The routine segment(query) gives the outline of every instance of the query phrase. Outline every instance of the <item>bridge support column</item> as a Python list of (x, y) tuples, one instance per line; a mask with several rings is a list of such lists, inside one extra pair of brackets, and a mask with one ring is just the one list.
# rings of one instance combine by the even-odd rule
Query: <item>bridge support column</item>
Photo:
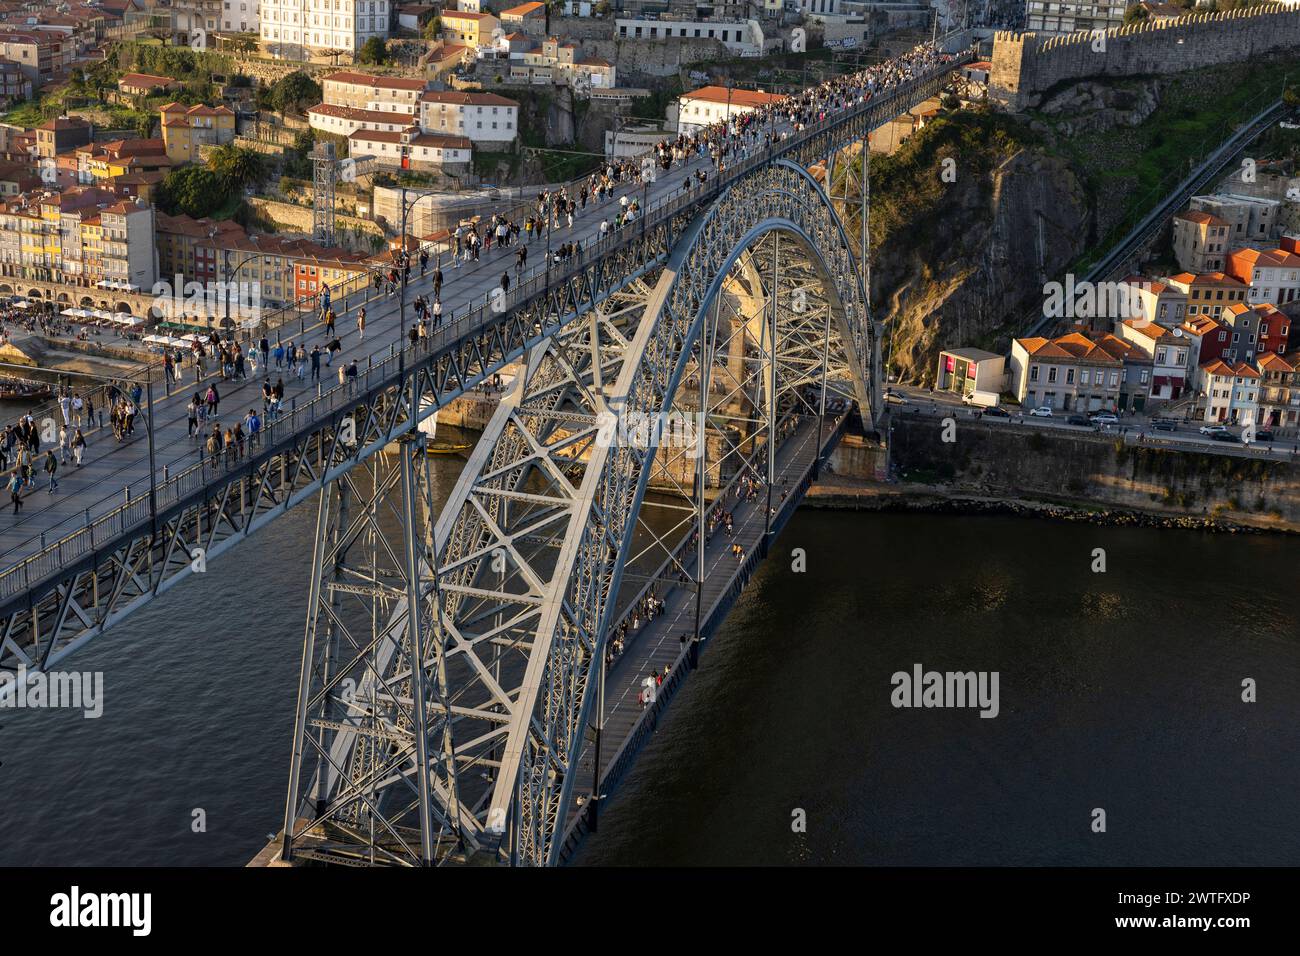
[(437, 799), (455, 793), (454, 751), (450, 749), (451, 708), (441, 653), (445, 638), (429, 524), (436, 512), (423, 435), (415, 431), (399, 440), (395, 451), (372, 458), (373, 467), (351, 470), (325, 487), (320, 495), (281, 855), (284, 863), (312, 860), (353, 864), (423, 866), (444, 862), (463, 848), (454, 816), (464, 812), (454, 799)]

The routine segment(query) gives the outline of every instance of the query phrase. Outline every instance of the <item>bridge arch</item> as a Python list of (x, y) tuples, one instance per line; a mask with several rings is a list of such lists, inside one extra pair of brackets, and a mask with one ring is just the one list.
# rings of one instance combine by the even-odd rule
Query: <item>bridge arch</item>
[[(735, 320), (724, 322), (719, 302), (727, 285), (740, 286), (739, 297), (760, 300), (761, 320), (743, 314), (739, 360), (759, 373), (730, 378), (727, 388), (756, 391), (736, 419), (755, 418), (755, 404), (769, 408), (774, 418), (782, 392), (798, 404), (791, 392), (807, 382), (807, 355), (815, 350), (826, 364), (826, 384), (838, 383), (868, 423), (877, 404), (872, 397), (872, 338), (863, 287), (844, 228), (823, 189), (803, 166), (779, 161), (736, 184), (692, 223), (677, 243), (624, 350), (615, 385), (605, 390), (604, 403), (635, 423), (653, 422), (670, 409), (684, 410), (678, 399), (688, 369), (734, 364), (736, 354), (700, 361), (705, 350), (736, 352)], [(562, 535), (566, 545), (551, 565), (527, 667), (516, 697), (487, 821), (517, 813), (516, 851), (523, 862), (555, 863), (575, 782), (575, 764), (594, 697), (589, 683), (617, 615), (621, 581), (632, 553), (649, 480), (665, 451), (648, 435), (650, 447), (638, 450), (635, 438), (625, 435), (604, 445), (595, 442)], [(770, 441), (757, 448), (751, 422), (751, 433), (731, 438), (701, 433), (703, 447), (723, 446), (722, 456), (753, 459)], [(781, 281), (785, 260), (803, 260), (802, 286)], [(719, 415), (711, 397), (703, 397), (709, 422)], [(450, 565), (465, 553), (451, 549), (441, 557)], [(799, 381), (776, 381), (800, 367)], [(804, 291), (802, 309), (791, 295)], [(587, 411), (600, 417), (597, 400)]]
[[(425, 701), (429, 818), (459, 847), (495, 852), (508, 827), (512, 858), (531, 865), (557, 862), (607, 634), (618, 619), (624, 570), (657, 538), (641, 515), (654, 469), (700, 496), (772, 458), (791, 416), (817, 411), (807, 393), (833, 389), (857, 403), (868, 422), (874, 409), (873, 342), (862, 285), (845, 231), (820, 184), (796, 163), (776, 162), (736, 182), (683, 230), (656, 278), (637, 279), (527, 353), (433, 528), (431, 572), (421, 583), (417, 624), (438, 660), (426, 675), (413, 673), (411, 609), (397, 606), (370, 659), (335, 663), (333, 684), (311, 696), (310, 715), (332, 728), (304, 742), (320, 756), (292, 828), (343, 834), (373, 831), (385, 808), (410, 814), (417, 748), (377, 750), (373, 740), (410, 723), (409, 700)], [(696, 479), (665, 450), (653, 428), (643, 443), (617, 423), (691, 410), (689, 379), (698, 387), (696, 445), (705, 451)], [(403, 825), (395, 818), (379, 820), (396, 841)], [(350, 699), (336, 693), (350, 675), (357, 690)], [(713, 389), (713, 368), (729, 380)], [(388, 804), (372, 788), (389, 786)], [(395, 859), (411, 851), (391, 844)], [(299, 806), (294, 783), (289, 805)]]

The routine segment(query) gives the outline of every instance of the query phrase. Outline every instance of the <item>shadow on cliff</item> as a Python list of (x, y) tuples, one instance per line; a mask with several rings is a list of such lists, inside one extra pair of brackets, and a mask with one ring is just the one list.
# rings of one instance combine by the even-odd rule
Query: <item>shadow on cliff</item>
[[(871, 157), (871, 285), (875, 317), (885, 323), (884, 355), (891, 373), (906, 381), (931, 383), (939, 349), (972, 345), (998, 351), (1007, 349), (1011, 336), (1022, 332), (1027, 316), (1041, 308), (1044, 282), (1056, 276), (1085, 249), (1092, 228), (1086, 190), (1068, 161), (1048, 153), (1038, 137), (1015, 118), (978, 108), (940, 114), (890, 156)], [(845, 226), (857, 233), (851, 216)]]

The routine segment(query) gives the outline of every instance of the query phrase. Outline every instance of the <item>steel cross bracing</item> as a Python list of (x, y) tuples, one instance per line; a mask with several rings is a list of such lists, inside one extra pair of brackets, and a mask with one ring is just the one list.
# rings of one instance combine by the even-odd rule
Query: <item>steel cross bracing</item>
[[(685, 231), (653, 287), (637, 281), (531, 349), (511, 391), (504, 397), (438, 521), (419, 590), (420, 619), (428, 628), (425, 701), (428, 787), (413, 780), (412, 745), (390, 735), (381, 754), (360, 724), (404, 727), (410, 718), (408, 609), (394, 600), (374, 641), (352, 641), (333, 672), (358, 677), (357, 690), (341, 716), (327, 717), (322, 708), (341, 705), (307, 676), (324, 668), (306, 665), (295, 742), (295, 781), (314, 771), (323, 788), (308, 795), (291, 787), (282, 855), (346, 859), (377, 855), (373, 844), (358, 846), (359, 837), (381, 831), (385, 860), (415, 864), (483, 850), (526, 865), (555, 863), (593, 694), (589, 693), (634, 540), (656, 443), (630, 441), (618, 430), (601, 435), (612, 414), (627, 422), (650, 420), (673, 407), (684, 374), (698, 359), (702, 333), (713, 350), (730, 348), (713, 308), (729, 276), (761, 303), (748, 336), (757, 348), (757, 373), (740, 375), (720, 400), (733, 403), (737, 442), (717, 456), (770, 460), (776, 422), (797, 407), (809, 413), (806, 390), (830, 376), (857, 401), (868, 421), (877, 403), (864, 374), (871, 345), (863, 295), (847, 239), (823, 191), (803, 168), (782, 161), (758, 171), (725, 194)], [(412, 833), (412, 810), (427, 793), (436, 830), (425, 841), (397, 838)], [(329, 550), (318, 548), (312, 581), (330, 580)], [(309, 622), (309, 657), (320, 656), (320, 616)], [(750, 357), (743, 347), (736, 358), (743, 369)]]
[[(776, 156), (804, 164), (819, 160), (938, 91), (952, 69), (971, 58), (967, 53), (931, 77), (904, 86), (861, 107), (835, 115), (779, 142), (772, 150), (739, 163), (702, 186), (653, 202), (639, 229), (625, 229), (593, 246), (582, 263), (528, 283), (514, 293), (505, 313), (482, 309), (462, 318), (424, 353), (410, 349), (368, 367), (352, 387), (336, 387), (267, 426), (259, 450), (239, 466), (213, 470), (197, 465), (158, 484), (156, 495), (136, 499), (0, 574), (0, 669), (47, 669), (149, 601), (188, 578), (199, 560), (211, 561), (383, 449), (426, 417), (664, 264), (683, 232), (703, 207), (716, 201), (730, 207), (760, 193)], [(850, 327), (857, 366), (871, 357), (871, 331), (857, 313)], [(854, 275), (851, 261), (846, 258), (838, 275)], [(863, 411), (877, 407), (863, 395)]]

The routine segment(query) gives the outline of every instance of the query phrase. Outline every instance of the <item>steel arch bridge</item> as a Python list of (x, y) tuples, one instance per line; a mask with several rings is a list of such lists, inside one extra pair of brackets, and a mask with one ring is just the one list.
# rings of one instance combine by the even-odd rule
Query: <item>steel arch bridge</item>
[[(874, 343), (863, 286), (847, 236), (825, 191), (805, 168), (781, 159), (732, 186), (685, 230), (657, 277), (646, 276), (531, 350), (430, 534), (418, 514), (433, 511), (410, 441), (402, 446), (387, 478), (378, 475), (367, 490), (347, 476), (321, 497), (311, 621), (308, 629), (282, 858), (300, 850), (317, 860), (417, 863), (478, 851), (497, 852), (522, 865), (558, 862), (585, 729), (597, 704), (596, 685), (654, 466), (681, 485), (694, 476), (691, 516), (702, 516), (709, 484), (704, 469), (750, 468), (769, 477), (783, 422), (824, 411), (815, 404), (831, 389), (852, 397), (867, 420), (877, 406)], [(665, 412), (700, 426), (689, 436), (697, 473), (692, 476), (652, 427), (639, 442), (624, 425), (663, 421)], [(375, 558), (382, 521), (372, 516), (391, 495), (400, 498), (405, 551)], [(388, 580), (386, 595), (357, 592), (350, 582)], [(729, 286), (735, 314), (722, 308)]]
[(534, 277), (512, 291), (508, 309), (478, 308), (449, 325), (428, 350), (402, 348), (365, 369), (355, 385), (330, 389), (266, 425), (258, 451), (236, 466), (213, 471), (198, 464), (167, 476), (151, 470), (142, 492), (63, 536), (40, 539), (39, 548), (0, 570), (0, 670), (47, 670), (195, 573), (193, 554), (197, 548), (211, 562), (380, 451), (449, 402), (478, 385), (575, 320), (663, 265), (699, 209), (767, 164), (781, 158), (805, 167), (827, 163), (827, 183), (841, 185), (849, 219), (859, 215), (865, 243), (865, 183), (854, 182), (855, 163), (838, 176), (832, 167), (840, 150), (865, 141), (870, 131), (941, 91), (952, 71), (973, 57), (966, 51), (930, 75), (811, 125), (699, 186), (655, 200), (636, 228), (620, 230), (589, 246), (581, 262)]
[[(48, 670), (196, 572), (195, 549), (210, 563), (302, 502), (319, 502), (286, 825), (280, 843), (284, 859), (415, 864), (482, 857), (531, 864), (555, 863), (574, 818), (575, 767), (602, 763), (599, 740), (585, 737), (604, 690), (605, 668), (591, 666), (627, 607), (628, 583), (668, 569), (707, 591), (704, 547), (694, 547), (697, 571), (688, 576), (690, 527), (703, 528), (723, 492), (765, 477), (770, 501), (774, 461), (815, 420), (819, 455), (827, 391), (851, 398), (869, 424), (878, 410), (879, 352), (863, 294), (868, 190), (864, 164), (837, 165), (842, 149), (865, 146), (868, 132), (940, 91), (968, 52), (930, 74), (786, 135), (701, 185), (653, 191), (639, 221), (588, 245), (580, 259), (521, 282), (501, 309), (484, 304), (445, 327), (426, 347), (393, 348), (347, 386), (331, 387), (270, 423), (247, 460), (211, 470), (203, 462), (169, 475), (149, 469), (146, 491), (47, 544), (0, 572), (0, 670)], [(439, 513), (418, 430), (449, 402), (513, 366), (516, 379), (446, 507)], [(697, 458), (668, 442), (601, 438), (607, 423), (661, 415), (696, 421)], [(664, 489), (680, 491), (678, 518), (656, 524)], [(862, 246), (851, 248), (835, 207), (857, 224)], [(821, 165), (823, 187), (805, 170)]]

